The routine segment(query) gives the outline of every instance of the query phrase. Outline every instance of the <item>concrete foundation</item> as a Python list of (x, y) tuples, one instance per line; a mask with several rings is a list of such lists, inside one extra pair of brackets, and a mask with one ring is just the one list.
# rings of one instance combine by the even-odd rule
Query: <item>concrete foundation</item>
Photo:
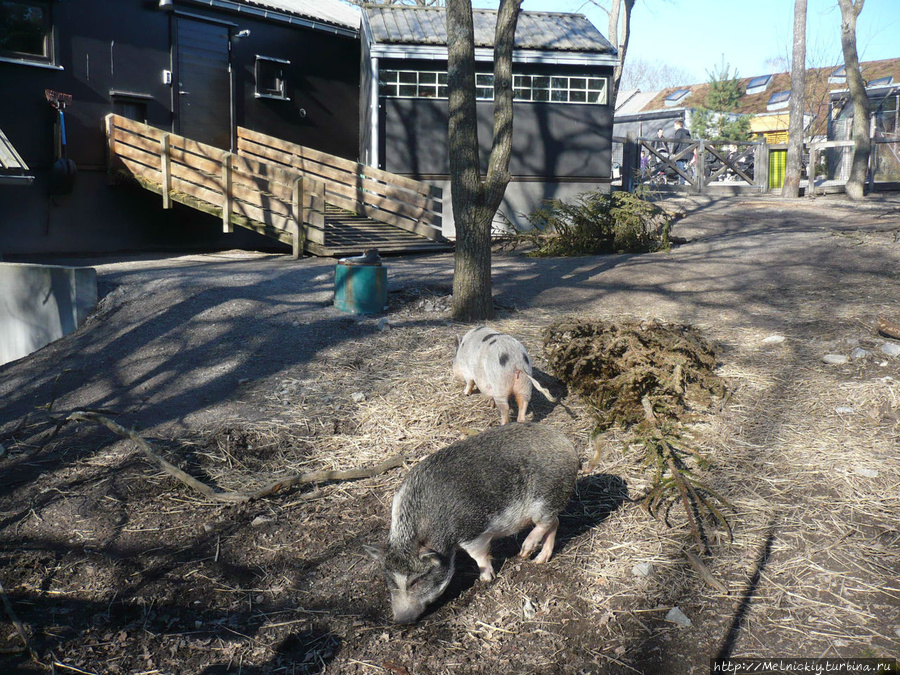
[(0, 365), (23, 357), (72, 332), (82, 324), (97, 305), (98, 297), (96, 270), (88, 267), (69, 267), (24, 263), (0, 262)]
[[(515, 230), (528, 231), (533, 229), (526, 216), (540, 207), (545, 200), (559, 199), (565, 201), (573, 201), (579, 194), (596, 191), (609, 192), (612, 186), (607, 182), (575, 182), (527, 181), (514, 179), (508, 184), (503, 201), (500, 206), (492, 226), (495, 232), (508, 231), (510, 223)], [(442, 232), (444, 236), (453, 239), (456, 235), (455, 223), (452, 207), (452, 194), (450, 180), (429, 180), (423, 181), (441, 188), (443, 192)]]

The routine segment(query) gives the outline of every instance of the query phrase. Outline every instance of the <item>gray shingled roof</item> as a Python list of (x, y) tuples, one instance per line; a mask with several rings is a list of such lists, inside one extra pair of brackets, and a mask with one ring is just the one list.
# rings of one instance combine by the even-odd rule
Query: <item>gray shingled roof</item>
[[(516, 49), (525, 49), (615, 54), (616, 50), (584, 15), (569, 13), (522, 12), (518, 20), (515, 45)], [(395, 6), (368, 6), (364, 8), (375, 44), (398, 44), (446, 46), (447, 36), (444, 10), (439, 8)], [(497, 10), (473, 9), (475, 47), (492, 47), (497, 17)]]
[(360, 23), (360, 16), (357, 10), (342, 3), (337, 0), (237, 0), (239, 3), (264, 8), (273, 9), (284, 13), (353, 29), (358, 30)]

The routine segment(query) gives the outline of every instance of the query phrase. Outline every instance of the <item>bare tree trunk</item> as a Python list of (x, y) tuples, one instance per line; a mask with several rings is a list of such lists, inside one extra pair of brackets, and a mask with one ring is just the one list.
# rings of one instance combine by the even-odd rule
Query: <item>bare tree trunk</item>
[(477, 129), (473, 16), (470, 0), (447, 0), (449, 119), (449, 153), (452, 202), (457, 238), (453, 291), (453, 315), (456, 320), (467, 321), (483, 320), (493, 316), (493, 302), (491, 290), (491, 223), (505, 193), (510, 177), (508, 169), (511, 150), (513, 115), (512, 56), (515, 32), (522, 0), (502, 0), (498, 12), (494, 49), (494, 135), (485, 181), (481, 180)]
[(788, 147), (784, 182), (781, 196), (795, 198), (799, 197), (799, 186), (801, 175), (801, 158), (803, 149), (805, 97), (807, 0), (795, 0), (794, 15), (790, 109)]
[[(613, 80), (610, 92), (610, 101), (615, 101), (621, 80), (630, 36), (630, 20), (635, 0), (612, 0), (609, 11), (608, 38), (618, 52), (619, 61), (614, 71)], [(622, 5), (624, 1), (624, 15), (622, 11)], [(621, 16), (621, 28), (619, 26)]]
[(869, 103), (860, 69), (856, 43), (856, 26), (857, 18), (863, 7), (865, 0), (838, 0), (841, 12), (841, 40), (846, 76), (854, 111), (852, 133), (854, 144), (850, 175), (846, 185), (846, 194), (852, 199), (863, 199), (868, 163), (871, 145), (870, 138)]

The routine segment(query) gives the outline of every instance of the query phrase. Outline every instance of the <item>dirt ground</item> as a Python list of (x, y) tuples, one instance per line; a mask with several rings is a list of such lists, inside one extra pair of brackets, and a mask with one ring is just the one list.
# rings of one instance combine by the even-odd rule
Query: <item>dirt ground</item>
[[(667, 253), (536, 260), (515, 251), (494, 256), (495, 327), (522, 339), (557, 404), (535, 394), (530, 418), (563, 430), (590, 460), (592, 420), (584, 404), (548, 373), (541, 340), (545, 327), (565, 316), (689, 323), (714, 345), (727, 397), (690, 418), (691, 441), (712, 460), (702, 478), (733, 503), (734, 538), (713, 529), (706, 581), (687, 555), (699, 552), (683, 522), (658, 523), (632, 502), (646, 489), (651, 475), (618, 431), (600, 437), (603, 458), (591, 474), (584, 473), (564, 514), (554, 559), (541, 566), (514, 557), (523, 536), (494, 543), (496, 580), (486, 585), (464, 554), (452, 586), (426, 616), (412, 627), (391, 625), (387, 587), (362, 545), (384, 542), (392, 495), (415, 459), (500, 421), (483, 397), (464, 397), (450, 370), (455, 338), (470, 328), (449, 319), (450, 255), (389, 258), (390, 310), (382, 317), (356, 317), (331, 306), (334, 261), (240, 252), (80, 260), (97, 268), (102, 298), (98, 311), (81, 330), (0, 371), (0, 583), (34, 653), (26, 654), (8, 608), (0, 609), (0, 673), (336, 673), (361, 675), (707, 673), (711, 657), (900, 657), (900, 357), (886, 355), (874, 326), (879, 315), (900, 322), (900, 198), (875, 197), (856, 207), (837, 197), (795, 203), (767, 197), (669, 200), (686, 214), (672, 232), (686, 241)], [(223, 504), (201, 496), (149, 462), (134, 443), (94, 423), (60, 423), (79, 408), (98, 411), (146, 438), (160, 455), (220, 490), (250, 490), (287, 475), (314, 470), (368, 467), (400, 452), (410, 456), (407, 465), (370, 478), (296, 487), (248, 504)], [(666, 620), (675, 606), (691, 621), (688, 627)], [(828, 354), (854, 357), (840, 365), (822, 361)]]

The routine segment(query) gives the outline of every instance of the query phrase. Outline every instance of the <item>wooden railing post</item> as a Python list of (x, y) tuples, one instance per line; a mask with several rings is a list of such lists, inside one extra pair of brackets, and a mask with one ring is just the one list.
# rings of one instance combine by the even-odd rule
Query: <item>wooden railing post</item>
[(695, 178), (694, 185), (696, 193), (698, 194), (702, 193), (705, 183), (705, 140), (700, 138), (697, 150), (697, 155), (695, 167)]
[(304, 181), (303, 176), (298, 176), (293, 180), (292, 191), (292, 224), (294, 229), (293, 236), (292, 249), (293, 259), (300, 259), (306, 246), (306, 230), (303, 204), (304, 198)]
[(160, 152), (162, 179), (162, 187), (163, 209), (172, 209), (170, 193), (171, 187), (171, 173), (170, 150), (170, 136), (167, 132), (160, 140)]
[(225, 152), (222, 158), (222, 181), (223, 195), (222, 214), (223, 232), (228, 233), (233, 232), (233, 226), (231, 222), (231, 213), (233, 204), (231, 159), (233, 155), (231, 152)]
[(113, 113), (109, 113), (105, 118), (105, 123), (107, 142), (107, 185), (114, 185), (113, 170), (115, 152), (114, 148), (113, 129), (112, 118), (113, 120)]
[(763, 137), (757, 148), (755, 160), (755, 174), (757, 185), (761, 192), (768, 192), (768, 175), (769, 153), (768, 145)]
[(816, 168), (818, 161), (819, 150), (818, 145), (814, 143), (810, 145), (809, 154), (809, 162), (807, 168), (808, 185), (807, 192), (807, 196), (810, 198), (814, 198), (815, 194), (815, 186)]

